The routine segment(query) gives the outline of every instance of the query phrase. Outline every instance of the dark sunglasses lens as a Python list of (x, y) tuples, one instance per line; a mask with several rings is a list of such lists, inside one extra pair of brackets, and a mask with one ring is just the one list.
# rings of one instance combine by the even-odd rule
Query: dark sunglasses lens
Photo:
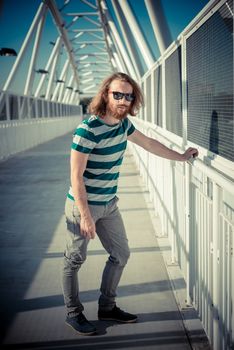
[(120, 92), (113, 92), (113, 95), (114, 99), (119, 100), (123, 98), (124, 94)]
[(134, 95), (132, 94), (125, 94), (125, 96), (126, 100), (130, 102), (134, 100)]

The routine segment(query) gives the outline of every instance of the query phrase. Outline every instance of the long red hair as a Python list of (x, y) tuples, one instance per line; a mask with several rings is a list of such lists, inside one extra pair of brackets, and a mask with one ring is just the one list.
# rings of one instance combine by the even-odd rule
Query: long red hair
[(135, 116), (138, 112), (140, 108), (144, 103), (144, 100), (143, 95), (141, 89), (135, 80), (126, 74), (121, 72), (117, 72), (106, 78), (102, 83), (97, 94), (91, 101), (91, 102), (88, 107), (88, 112), (92, 114), (100, 116), (104, 116), (106, 114), (107, 100), (108, 92), (110, 85), (114, 80), (118, 80), (123, 81), (128, 83), (132, 86), (133, 90), (133, 93), (135, 97), (129, 108), (129, 113), (131, 116)]

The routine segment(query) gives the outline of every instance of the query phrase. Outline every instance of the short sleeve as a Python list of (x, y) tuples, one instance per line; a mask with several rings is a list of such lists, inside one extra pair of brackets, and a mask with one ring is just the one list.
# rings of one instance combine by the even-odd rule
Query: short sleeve
[(128, 124), (127, 135), (129, 136), (135, 131), (135, 127), (128, 118)]
[(96, 144), (95, 136), (93, 133), (91, 128), (86, 124), (82, 124), (78, 126), (73, 136), (73, 140), (71, 148), (77, 151), (84, 153), (89, 153), (92, 151)]

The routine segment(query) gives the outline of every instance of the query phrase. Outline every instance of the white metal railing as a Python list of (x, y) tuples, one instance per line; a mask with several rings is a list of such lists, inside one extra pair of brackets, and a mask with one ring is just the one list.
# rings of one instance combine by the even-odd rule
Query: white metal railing
[[(167, 235), (171, 244), (171, 262), (178, 262), (187, 284), (187, 302), (191, 301), (197, 310), (209, 338), (215, 349), (231, 349), (231, 343), (233, 335), (233, 326), (234, 320), (233, 307), (234, 284), (232, 277), (234, 269), (233, 251), (234, 231), (234, 183), (216, 171), (203, 164), (200, 160), (196, 160), (193, 165), (165, 160), (154, 156), (136, 145), (130, 144), (141, 174), (148, 187), (152, 201), (154, 205), (156, 214), (161, 218), (162, 235)], [(134, 119), (133, 121), (137, 128), (149, 136), (160, 140), (169, 147), (168, 138), (163, 140), (162, 136), (148, 126), (146, 128), (146, 122)]]
[(51, 139), (62, 135), (74, 129), (82, 119), (82, 106), (68, 105), (61, 103), (48, 101), (43, 99), (33, 98), (32, 97), (16, 95), (9, 92), (0, 92), (0, 159), (5, 158), (16, 153), (30, 148), (36, 145), (47, 141)]
[(37, 118), (57, 117), (64, 116), (62, 117), (69, 116), (80, 115), (82, 112), (82, 107), (79, 105), (75, 105), (56, 102), (50, 101), (45, 99), (15, 94), (8, 91), (0, 91), (0, 121), (20, 120), (28, 118), (30, 119)]
[[(132, 118), (134, 125), (145, 134), (182, 153), (189, 146), (199, 147), (199, 157), (193, 164), (169, 161), (155, 156), (130, 143), (134, 155), (141, 174), (149, 190), (155, 211), (161, 220), (162, 234), (167, 236), (171, 244), (171, 260), (179, 264), (187, 285), (187, 302), (193, 303), (197, 311), (214, 350), (231, 350), (234, 339), (234, 279), (232, 278), (234, 270), (233, 245), (234, 239), (234, 172), (232, 161), (190, 141), (188, 137), (188, 117), (190, 117), (188, 110), (188, 89), (187, 79), (188, 73), (188, 63), (186, 57), (187, 41), (191, 34), (197, 30), (217, 12), (216, 20), (226, 28), (222, 33), (222, 40), (225, 40), (225, 30), (230, 39), (230, 27), (225, 26), (234, 18), (231, 9), (231, 1), (219, 0), (210, 2), (160, 58), (142, 79), (141, 84), (146, 97), (146, 104), (138, 118)], [(173, 71), (173, 75), (168, 74), (168, 58), (172, 59), (176, 64), (178, 72)], [(172, 97), (170, 95), (174, 90), (168, 96), (167, 83), (178, 89)], [(214, 86), (209, 86), (213, 90), (206, 91), (205, 97), (210, 98), (210, 91), (217, 97), (219, 93), (214, 93)], [(233, 121), (227, 119), (226, 132), (231, 130)], [(230, 94), (225, 95), (227, 106), (231, 106)], [(175, 103), (168, 106), (168, 98), (173, 98)], [(218, 26), (212, 27), (214, 36)], [(200, 127), (199, 133), (206, 132)], [(213, 73), (220, 77), (217, 70)], [(179, 113), (181, 103), (181, 120)], [(209, 61), (205, 62), (209, 68)], [(162, 79), (158, 80), (159, 74)], [(177, 92), (181, 90), (181, 95)]]

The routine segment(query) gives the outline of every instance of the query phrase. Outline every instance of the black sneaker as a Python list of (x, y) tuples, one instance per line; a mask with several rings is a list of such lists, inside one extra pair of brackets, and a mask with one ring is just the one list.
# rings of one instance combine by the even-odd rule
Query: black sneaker
[(98, 312), (98, 316), (99, 320), (111, 320), (118, 321), (124, 323), (132, 323), (137, 321), (137, 316), (129, 313), (125, 312), (119, 308), (115, 306), (112, 310), (108, 311), (104, 311), (100, 310)]
[(80, 313), (80, 314), (74, 317), (67, 317), (66, 319), (66, 323), (69, 325), (76, 331), (81, 335), (91, 335), (95, 333), (96, 333), (96, 329), (94, 325), (87, 320), (83, 313)]

